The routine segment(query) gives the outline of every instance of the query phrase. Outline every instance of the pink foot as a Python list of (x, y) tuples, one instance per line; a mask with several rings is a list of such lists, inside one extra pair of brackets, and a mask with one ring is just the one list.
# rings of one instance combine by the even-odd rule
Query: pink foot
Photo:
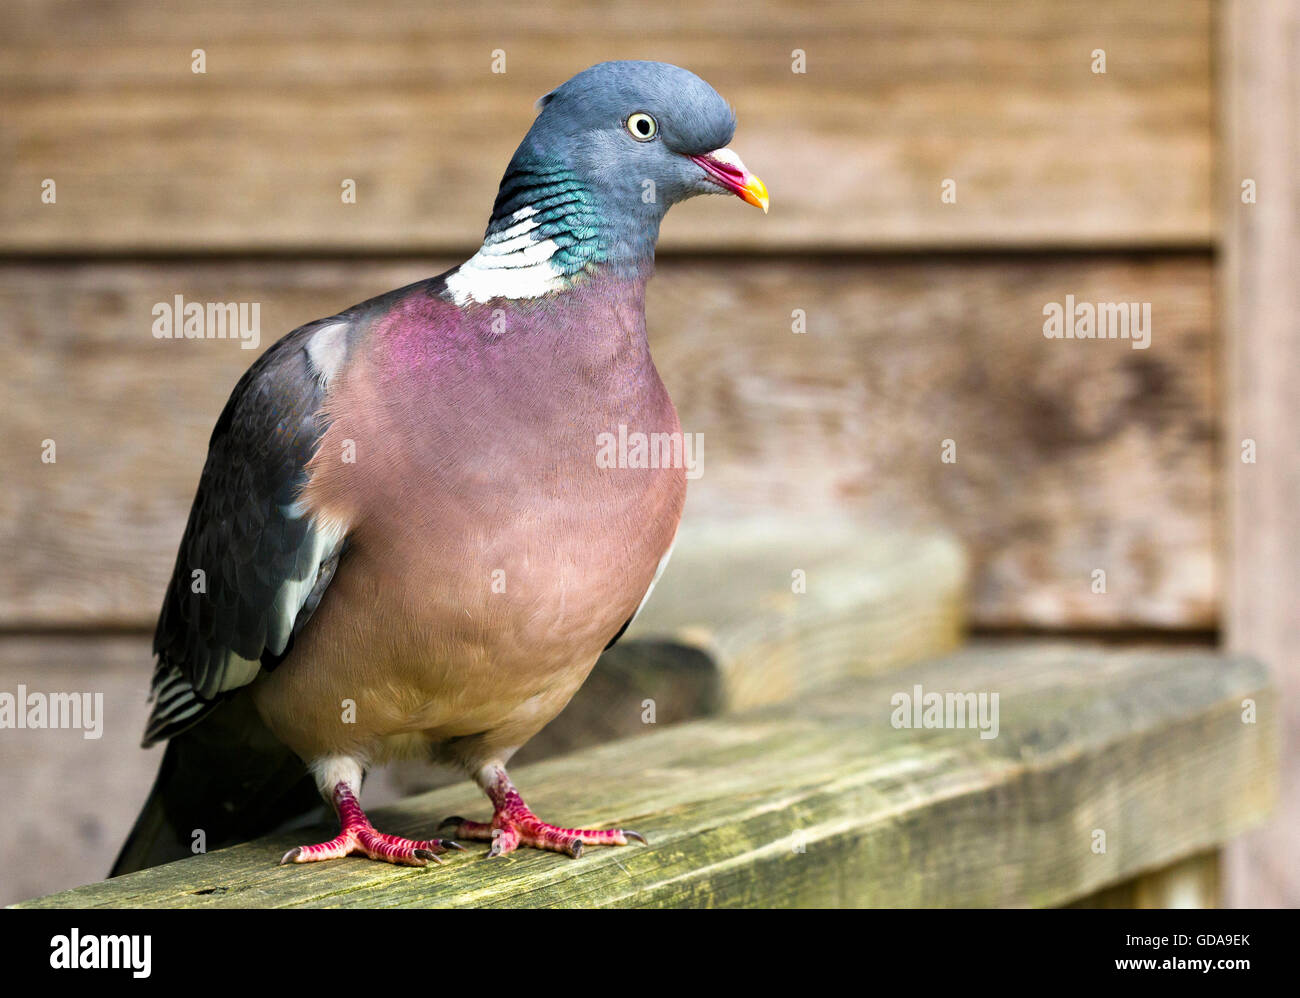
[(458, 816), (445, 819), (439, 828), (454, 828), (453, 833), (459, 838), (492, 842), (488, 857), (496, 857), (512, 852), (521, 845), (541, 849), (566, 853), (576, 858), (581, 855), (584, 845), (625, 846), (630, 839), (646, 843), (645, 837), (636, 831), (617, 829), (598, 830), (563, 828), (542, 821), (528, 808), (502, 768), (497, 767), (493, 778), (485, 789), (494, 804), (494, 816), (490, 823), (470, 821)]
[(429, 860), (440, 864), (437, 854), (450, 849), (463, 850), (463, 846), (449, 839), (411, 840), (378, 832), (369, 821), (348, 785), (340, 782), (334, 789), (334, 802), (340, 818), (341, 832), (335, 839), (319, 844), (295, 847), (286, 853), (279, 863), (305, 863), (341, 858), (353, 853), (360, 853), (372, 859), (402, 865), (425, 866)]

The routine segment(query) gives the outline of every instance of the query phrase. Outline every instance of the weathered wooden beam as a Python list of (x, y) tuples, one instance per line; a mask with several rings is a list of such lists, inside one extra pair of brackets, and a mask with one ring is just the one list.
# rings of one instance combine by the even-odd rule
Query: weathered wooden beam
[[(544, 10), (526, 0), (501, 0), (484, 7), (374, 0), (361, 11), (345, 0), (313, 3), (309, 29), (298, 14), (253, 0), (172, 2), (162, 18), (150, 0), (123, 0), (72, 15), (59, 3), (10, 5), (0, 43), (0, 104), (5, 108), (0, 176), (0, 252), (447, 251), (478, 244), (506, 161), (534, 117), (533, 101), (573, 73), (609, 58), (657, 58), (692, 68), (735, 103), (740, 123), (735, 145), (772, 190), (773, 214), (761, 221), (718, 198), (673, 216), (663, 230), (666, 247), (837, 251), (860, 247), (1209, 245), (1211, 148), (1210, 3), (1206, 0), (1040, 0), (1006, 5), (941, 0), (907, 3), (823, 3), (813, 11), (773, 0), (734, 5), (665, 4), (648, 20), (641, 9), (580, 0)], [(345, 177), (358, 184), (355, 204), (340, 200)], [(46, 178), (57, 183), (57, 204), (41, 202)], [(205, 73), (191, 71), (196, 47), (205, 50)], [(946, 178), (956, 182), (956, 203), (941, 197)], [(1106, 73), (1093, 72), (1097, 48), (1106, 51)]]
[(684, 521), (672, 558), (653, 596), (629, 630), (629, 637), (667, 638), (705, 653), (720, 672), (722, 703), (730, 711), (786, 701), (841, 677), (869, 675), (957, 648), (965, 632), (967, 558), (953, 538), (941, 533), (885, 532), (848, 517), (828, 515), (811, 520), (770, 515), (737, 518), (724, 523), (699, 518)]
[[(1058, 905), (1215, 846), (1259, 821), (1272, 802), (1277, 772), (1277, 728), (1243, 721), (1243, 700), (1254, 700), (1262, 717), (1274, 703), (1265, 668), (1248, 659), (1193, 652), (1110, 652), (1055, 646), (998, 646), (963, 652), (888, 675), (849, 679), (820, 694), (738, 716), (693, 722), (522, 769), (515, 775), (539, 813), (567, 823), (620, 822), (647, 833), (650, 846), (588, 850), (580, 860), (529, 852), (486, 863), (478, 847), (433, 869), (411, 870), (348, 859), (314, 867), (277, 867), (283, 850), (326, 829), (298, 831), (29, 902), (48, 907), (150, 906), (577, 906)], [(892, 725), (896, 695), (925, 691), (998, 694), (998, 737), (983, 739), (975, 728), (907, 729)], [(446, 813), (482, 814), (486, 805), (476, 789), (462, 784), (410, 799), (374, 815), (383, 828), (402, 834), (427, 834)]]

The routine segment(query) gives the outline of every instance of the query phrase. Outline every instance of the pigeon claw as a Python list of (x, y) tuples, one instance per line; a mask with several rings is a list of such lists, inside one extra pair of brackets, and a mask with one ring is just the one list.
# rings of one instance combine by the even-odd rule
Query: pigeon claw
[(371, 827), (346, 830), (334, 839), (320, 844), (295, 847), (284, 854), (280, 861), (282, 865), (324, 861), (359, 854), (373, 860), (402, 865), (423, 867), (429, 863), (442, 864), (438, 854), (452, 849), (464, 851), (464, 847), (450, 839), (412, 840), (379, 832)]
[(424, 867), (429, 863), (440, 864), (439, 854), (453, 849), (464, 851), (464, 847), (450, 839), (413, 840), (380, 832), (374, 828), (360, 807), (351, 789), (341, 783), (335, 790), (334, 801), (340, 816), (341, 831), (334, 839), (318, 844), (294, 847), (283, 855), (280, 865), (325, 861), (359, 853), (373, 860), (402, 865)]
[(530, 812), (512, 808), (511, 812), (498, 811), (491, 823), (476, 822), (461, 818), (447, 819), (441, 827), (455, 826), (454, 834), (460, 839), (491, 842), (486, 858), (492, 859), (504, 856), (521, 847), (526, 847), (564, 853), (576, 859), (582, 856), (585, 846), (622, 846), (633, 840), (646, 844), (646, 838), (638, 832), (618, 829), (583, 829), (561, 828), (542, 821)]

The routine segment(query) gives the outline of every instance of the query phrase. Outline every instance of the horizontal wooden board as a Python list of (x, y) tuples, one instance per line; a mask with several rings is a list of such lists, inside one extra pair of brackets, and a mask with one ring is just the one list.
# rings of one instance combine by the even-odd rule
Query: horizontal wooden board
[(965, 636), (968, 565), (959, 544), (948, 534), (882, 530), (845, 516), (793, 517), (775, 511), (757, 515), (687, 520), (679, 531), (672, 556), (651, 598), (628, 630), (628, 637), (669, 639), (700, 650), (717, 664), (725, 708), (733, 711), (786, 701), (841, 677), (884, 671), (957, 648)]
[[(516, 782), (539, 815), (579, 827), (618, 822), (647, 834), (649, 846), (587, 849), (580, 859), (528, 850), (489, 864), (479, 843), (436, 867), (415, 870), (350, 858), (308, 867), (276, 866), (286, 848), (334, 830), (303, 829), (37, 900), (43, 907), (568, 907), (1041, 906), (1062, 904), (1216, 846), (1262, 819), (1277, 792), (1277, 706), (1264, 668), (1251, 660), (1188, 651), (1100, 653), (1068, 646), (1006, 647), (960, 653), (888, 676), (851, 680), (821, 695), (735, 717), (696, 721), (515, 771)], [(903, 728), (893, 726), (894, 696), (919, 684), (925, 692), (998, 694), (998, 732), (986, 740), (973, 727)], [(446, 814), (484, 815), (487, 803), (475, 787), (464, 785), (432, 792), (372, 814), (377, 827), (399, 835), (427, 835)], [(1242, 724), (1244, 698), (1256, 700), (1260, 723)]]
[[(734, 146), (771, 189), (774, 210), (767, 219), (733, 201), (713, 198), (674, 212), (663, 232), (666, 247), (801, 249), (879, 247), (1196, 245), (1211, 241), (1211, 37), (1209, 0), (1079, 0), (808, 3), (762, 0), (742, 5), (489, 2), (469, 5), (403, 0), (301, 4), (260, 0), (189, 0), (160, 9), (148, 0), (71, 7), (47, 0), (7, 3), (0, 53), (0, 252), (235, 251), (449, 251), (477, 245), (504, 165), (532, 120), (534, 99), (584, 67), (611, 58), (656, 58), (692, 68), (735, 104), (740, 123)], [(341, 203), (340, 183), (357, 180), (358, 203)], [(45, 177), (57, 182), (56, 205), (39, 199)], [(206, 50), (207, 73), (190, 71), (194, 48)], [(956, 204), (939, 198), (946, 178), (957, 182)], [(1091, 71), (1097, 48), (1106, 50), (1106, 74)], [(791, 72), (795, 49), (806, 53), (806, 73)], [(491, 72), (496, 50), (506, 55), (506, 73)]]
[[(981, 626), (1205, 628), (1217, 620), (1215, 545), (1217, 388), (1210, 264), (1208, 258), (1006, 258), (988, 260), (680, 261), (663, 263), (648, 300), (654, 354), (689, 432), (704, 433), (703, 476), (690, 484), (686, 517), (707, 520), (774, 511), (794, 519), (851, 509), (884, 533), (908, 527), (953, 531), (969, 549), (972, 566), (972, 621)], [(216, 417), (239, 374), (256, 354), (229, 340), (161, 340), (151, 337), (152, 305), (173, 300), (260, 302), (263, 344), (303, 322), (438, 270), (443, 262), (97, 264), (0, 267), (0, 389), (6, 402), (0, 418), (0, 536), (9, 561), (0, 576), (0, 627), (152, 626)], [(1137, 351), (1126, 341), (1051, 341), (1042, 335), (1043, 307), (1069, 294), (1081, 301), (1151, 302), (1151, 348)], [(807, 334), (791, 332), (793, 310), (807, 311)], [(42, 440), (56, 441), (57, 463), (41, 463)], [(955, 441), (957, 463), (942, 463), (942, 441)], [(1105, 594), (1091, 591), (1097, 569), (1108, 573)]]

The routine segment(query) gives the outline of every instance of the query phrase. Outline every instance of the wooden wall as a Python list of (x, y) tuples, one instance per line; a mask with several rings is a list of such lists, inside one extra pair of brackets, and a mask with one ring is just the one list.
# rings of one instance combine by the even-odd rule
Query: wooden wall
[[(155, 341), (151, 306), (169, 300), (260, 302), (264, 345), (296, 325), (462, 260), (477, 245), (500, 173), (545, 90), (602, 58), (657, 58), (691, 67), (734, 103), (741, 123), (733, 145), (772, 190), (770, 217), (720, 197), (677, 207), (665, 225), (659, 274), (649, 293), (653, 348), (687, 429), (706, 435), (705, 476), (691, 486), (689, 517), (774, 508), (800, 518), (849, 507), (883, 531), (914, 523), (952, 528), (971, 549), (975, 629), (1207, 639), (1221, 621), (1221, 367), (1216, 334), (1212, 10), (1207, 0), (967, 2), (689, 4), (324, 2), (305, 7), (259, 2), (85, 4), (11, 3), (0, 40), (0, 395), (3, 399), (0, 503), (0, 689), (46, 684), (45, 663), (66, 661), (73, 631), (88, 684), (132, 674), (142, 697), (150, 666), (144, 651), (215, 417), (252, 353), (231, 342)], [(1152, 345), (1045, 339), (1042, 308), (1071, 294), (1079, 301), (1150, 302)], [(39, 886), (45, 891), (97, 876), (143, 793), (152, 755), (105, 771), (120, 802), (95, 839)], [(5, 799), (40, 801), (51, 770), (0, 764)], [(55, 807), (18, 808), (30, 844)], [(82, 771), (71, 739), (60, 742), (61, 779)], [(17, 856), (0, 843), (0, 901), (16, 899), (3, 878)], [(343, 179), (357, 180), (357, 204), (340, 202)], [(43, 179), (56, 180), (57, 204), (41, 203)], [(57, 464), (41, 463), (43, 440), (57, 441)], [(206, 50), (207, 73), (190, 72), (194, 48)], [(807, 334), (791, 332), (793, 310), (807, 312)], [(940, 462), (943, 440), (956, 441), (957, 463)], [(791, 72), (792, 50), (805, 51), (807, 73)], [(940, 200), (944, 180), (956, 180), (957, 203)], [(1092, 592), (1093, 570), (1107, 572), (1107, 593)], [(1092, 72), (1095, 49), (1106, 50), (1106, 73)], [(498, 48), (508, 71), (491, 72)]]
[[(805, 2), (769, 0), (730, 4), (504, 0), (466, 5), (408, 0), (322, 0), (304, 11), (296, 4), (222, 0), (159, 5), (142, 0), (96, 5), (24, 0), (9, 5), (0, 66), (6, 85), (6, 197), (0, 211), (0, 247), (11, 252), (398, 252), (463, 251), (480, 235), (501, 171), (534, 114), (532, 101), (579, 69), (610, 58), (654, 58), (693, 67), (733, 102), (741, 122), (737, 142), (751, 165), (760, 163), (779, 207), (763, 226), (723, 202), (681, 213), (667, 227), (664, 248), (780, 252), (858, 251), (864, 248), (1127, 247), (1152, 244), (1205, 248), (1211, 236), (1209, 5), (1203, 0), (1043, 0), (1039, 2)], [(62, 188), (57, 212), (22, 194), (53, 173)], [(945, 176), (960, 180), (958, 206), (940, 204), (937, 186)], [(347, 176), (360, 183), (357, 206), (341, 207), (338, 184)], [(207, 74), (190, 72), (195, 47), (207, 52)], [(1107, 51), (1106, 75), (1089, 70), (1096, 48)], [(791, 73), (793, 50), (805, 51), (807, 73)], [(506, 73), (492, 73), (493, 51), (506, 53)]]

